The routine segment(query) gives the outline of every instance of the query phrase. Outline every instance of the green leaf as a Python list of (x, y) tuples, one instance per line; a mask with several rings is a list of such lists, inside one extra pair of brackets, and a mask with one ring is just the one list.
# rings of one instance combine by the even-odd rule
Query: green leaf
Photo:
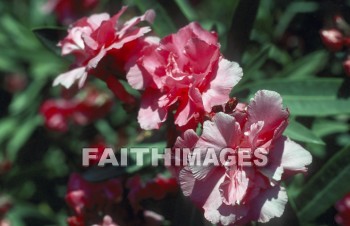
[(12, 138), (9, 142), (7, 146), (7, 148), (9, 155), (8, 154), (9, 159), (13, 161), (16, 157), (17, 153), (20, 149), (30, 137), (36, 128), (42, 123), (42, 119), (39, 115), (34, 118), (27, 118), (25, 122), (22, 123), (20, 127), (16, 128), (16, 130)]
[(117, 138), (117, 134), (116, 132), (109, 124), (106, 120), (101, 119), (96, 122), (95, 125), (100, 134), (103, 135), (104, 138), (107, 142), (108, 143), (112, 145), (115, 145), (117, 141), (116, 138)]
[(18, 123), (17, 122), (16, 118), (8, 117), (9, 118), (2, 119), (0, 122), (0, 144), (10, 137), (13, 133), (15, 130)]
[(284, 70), (275, 76), (277, 77), (286, 78), (297, 79), (310, 77), (310, 76), (314, 75), (321, 70), (327, 65), (326, 63), (328, 59), (328, 53), (324, 50), (320, 50), (311, 53), (286, 66)]
[(250, 78), (256, 73), (258, 69), (260, 69), (263, 64), (265, 63), (269, 56), (269, 53), (271, 49), (271, 45), (265, 45), (265, 46), (261, 48), (261, 49), (256, 55), (256, 56), (249, 60), (243, 67), (243, 69), (244, 75), (240, 81), (240, 84), (242, 84)]
[(0, 27), (2, 31), (0, 32), (6, 32), (9, 38), (10, 37), (16, 37), (8, 40), (15, 44), (17, 48), (24, 49), (28, 49), (32, 48), (32, 44), (36, 45), (38, 43), (33, 43), (34, 39), (35, 42), (35, 39), (31, 32), (25, 27), (16, 19), (12, 16), (8, 14), (4, 14), (6, 15), (1, 15), (0, 22)]
[(317, 119), (313, 124), (312, 129), (314, 133), (315, 134), (319, 137), (323, 137), (331, 134), (338, 133), (346, 133), (350, 128), (348, 124), (344, 122), (333, 120), (321, 119)]
[(299, 210), (298, 215), (299, 219), (304, 222), (311, 221), (318, 217), (350, 191), (350, 185), (349, 181), (350, 175), (350, 146), (347, 147), (335, 154), (311, 179), (304, 187), (295, 200), (296, 207)]
[(294, 120), (290, 120), (289, 124), (287, 128), (284, 133), (285, 135), (290, 137), (291, 139), (303, 142), (317, 144), (325, 145), (325, 143), (309, 129), (303, 125), (298, 122)]
[(275, 32), (274, 36), (277, 37), (281, 37), (285, 32), (285, 31), (288, 27), (288, 26), (296, 15), (300, 13), (310, 13), (315, 11), (319, 8), (319, 4), (315, 2), (309, 2), (304, 1), (300, 2), (291, 2), (288, 6), (286, 10), (286, 12), (282, 13), (280, 19), (279, 17), (278, 23), (274, 30)]
[(66, 29), (57, 27), (48, 27), (44, 28), (36, 28), (32, 30), (33, 32), (42, 44), (57, 55), (61, 56), (61, 51), (59, 47), (57, 45), (61, 37), (66, 33)]
[(242, 1), (230, 1), (236, 3), (235, 8), (235, 12), (229, 29), (228, 30), (228, 38), (227, 47), (224, 55), (230, 60), (241, 62), (243, 54), (249, 42), (252, 29), (259, 9), (260, 1), (258, 0), (246, 0)]
[(40, 93), (46, 83), (46, 79), (36, 79), (38, 80), (34, 80), (26, 90), (20, 93), (16, 94), (9, 107), (10, 114), (14, 115), (22, 112), (26, 110), (32, 106), (35, 106), (34, 103), (39, 100)]
[(326, 145), (322, 145), (316, 144), (308, 143), (305, 148), (307, 150), (312, 154), (312, 156), (317, 158), (324, 159), (327, 155), (327, 149)]
[(198, 20), (198, 16), (197, 13), (192, 7), (187, 0), (175, 0), (176, 3), (180, 9), (189, 21), (193, 21)]
[(158, 0), (146, 0), (148, 1), (140, 0), (134, 0), (135, 5), (143, 12), (150, 9), (154, 9), (156, 13), (156, 18), (154, 22), (153, 27), (155, 31), (158, 35), (162, 37), (176, 32), (177, 29), (172, 20), (168, 15), (166, 11), (157, 1)]
[(296, 80), (278, 79), (249, 84), (233, 89), (233, 95), (242, 96), (242, 91), (248, 91), (248, 96), (252, 98), (256, 91), (263, 89), (276, 91), (282, 95), (284, 105), (289, 108), (291, 115), (298, 116), (326, 116), (350, 113), (350, 105), (349, 92), (347, 88), (347, 84), (341, 79), (333, 78), (325, 78), (321, 79)]

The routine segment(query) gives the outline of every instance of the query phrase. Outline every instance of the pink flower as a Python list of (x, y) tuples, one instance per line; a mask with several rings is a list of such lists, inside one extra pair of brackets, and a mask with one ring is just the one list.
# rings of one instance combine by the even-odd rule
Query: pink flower
[[(226, 155), (223, 155), (223, 163), (218, 166), (213, 164), (203, 165), (188, 165), (180, 169), (178, 177), (184, 195), (188, 196), (198, 205), (204, 209), (205, 218), (215, 224), (220, 223), (224, 225), (235, 224), (242, 224), (252, 221), (267, 222), (274, 217), (280, 217), (283, 213), (287, 198), (286, 190), (279, 184), (283, 178), (297, 173), (307, 171), (306, 165), (311, 164), (312, 158), (309, 152), (282, 134), (288, 123), (289, 111), (283, 108), (281, 96), (277, 92), (263, 90), (258, 92), (245, 109), (236, 109), (231, 115), (220, 112), (215, 115), (212, 120), (204, 122), (202, 135), (198, 136), (193, 130), (187, 130), (182, 138), (178, 138), (175, 147), (199, 148), (201, 156), (207, 156), (209, 147), (213, 149), (218, 159), (223, 148), (230, 148), (235, 151), (234, 156), (237, 160), (242, 152), (248, 152), (251, 156), (246, 162), (252, 163), (252, 166), (245, 166), (234, 161)], [(257, 160), (256, 152), (265, 155), (268, 164), (253, 164)]]
[(225, 104), (229, 99), (229, 94), (233, 86), (237, 84), (242, 75), (242, 70), (237, 63), (231, 62), (223, 58), (220, 52), (220, 47), (216, 33), (206, 31), (197, 23), (191, 23), (181, 29), (175, 34), (164, 37), (159, 44), (150, 45), (144, 49), (143, 54), (129, 71), (127, 75), (128, 82), (133, 88), (145, 90), (142, 97), (138, 120), (142, 129), (158, 129), (166, 119), (169, 111), (176, 110), (175, 117), (175, 124), (183, 129), (188, 128), (194, 128), (202, 119), (205, 112), (211, 112), (211, 108), (216, 105)]
[(110, 216), (106, 215), (107, 216), (104, 216), (102, 224), (98, 224), (100, 225), (95, 224), (92, 226), (118, 226), (118, 225), (114, 223), (112, 218)]
[(88, 74), (93, 74), (106, 82), (109, 87), (120, 99), (129, 103), (133, 101), (122, 85), (115, 76), (118, 72), (123, 71), (127, 68), (130, 63), (142, 48), (150, 42), (155, 40), (151, 39), (144, 40), (142, 37), (151, 30), (148, 26), (139, 28), (135, 26), (142, 21), (152, 22), (155, 16), (154, 10), (148, 10), (144, 15), (130, 19), (123, 24), (119, 20), (120, 16), (128, 9), (124, 6), (117, 14), (111, 17), (106, 13), (96, 14), (89, 17), (80, 19), (69, 28), (67, 37), (60, 41), (59, 45), (62, 49), (62, 55), (66, 55), (71, 54), (75, 56), (76, 60), (71, 70), (59, 75), (54, 81), (53, 85), (61, 84), (67, 88), (71, 87), (77, 80), (80, 88), (84, 85)]
[(113, 212), (113, 205), (119, 203), (122, 198), (123, 189), (122, 184), (118, 179), (111, 179), (107, 181), (96, 183), (91, 183), (83, 179), (83, 177), (76, 173), (73, 173), (70, 177), (68, 184), (66, 197), (65, 198), (67, 203), (74, 211), (75, 216), (68, 218), (69, 225), (88, 225), (89, 222), (96, 222), (99, 215), (95, 212), (108, 213)]
[(336, 221), (339, 225), (344, 226), (349, 226), (350, 224), (350, 193), (349, 193), (341, 200), (337, 202), (335, 206), (338, 212), (338, 213), (335, 218)]

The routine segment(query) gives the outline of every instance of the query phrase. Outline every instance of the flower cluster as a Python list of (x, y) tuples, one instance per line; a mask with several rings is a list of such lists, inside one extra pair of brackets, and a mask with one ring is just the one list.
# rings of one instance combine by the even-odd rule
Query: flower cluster
[[(340, 16), (336, 16), (335, 15), (334, 20), (335, 27), (333, 28), (328, 29), (324, 29), (320, 31), (321, 37), (324, 44), (330, 51), (337, 52), (342, 50), (345, 48), (349, 50), (350, 48), (350, 25)], [(350, 55), (348, 55), (346, 60), (344, 60), (343, 65), (346, 75), (350, 76)]]
[[(69, 180), (66, 197), (65, 198), (68, 205), (72, 208), (74, 212), (74, 216), (68, 218), (68, 222), (69, 226), (76, 226), (91, 225), (97, 221), (98, 223), (100, 219), (96, 219), (97, 215), (96, 214), (97, 210), (102, 212), (107, 215), (109, 214), (113, 214), (113, 205), (121, 201), (122, 197), (122, 186), (121, 182), (117, 179), (112, 179), (108, 181), (99, 183), (90, 183), (86, 181), (77, 173), (73, 173)], [(109, 225), (113, 224), (111, 221)]]
[(133, 18), (127, 21), (123, 24), (118, 21), (127, 8), (123, 7), (117, 14), (112, 17), (108, 14), (104, 13), (93, 15), (87, 18), (85, 17), (74, 23), (68, 30), (68, 35), (58, 44), (62, 49), (62, 55), (72, 54), (75, 58), (75, 62), (71, 70), (60, 75), (54, 80), (54, 85), (60, 84), (69, 89), (77, 80), (80, 88), (84, 85), (88, 75), (92, 74), (106, 82), (108, 86), (119, 99), (129, 104), (134, 101), (133, 97), (127, 93), (123, 86), (118, 80), (117, 75), (124, 72), (127, 67), (144, 47), (155, 40), (151, 38), (147, 39), (141, 38), (151, 30), (148, 26), (139, 28), (135, 26), (142, 21), (152, 22), (155, 16), (154, 11), (150, 10), (146, 12), (143, 16)]
[(136, 63), (129, 71), (127, 75), (128, 81), (133, 88), (144, 90), (138, 117), (138, 121), (143, 129), (158, 129), (162, 123), (167, 119), (168, 112), (176, 110), (174, 123), (183, 130), (190, 128), (195, 128), (198, 123), (203, 122), (203, 116), (207, 113), (211, 112), (212, 107), (226, 103), (229, 99), (229, 93), (242, 77), (242, 70), (237, 63), (226, 60), (220, 52), (220, 46), (216, 32), (209, 32), (205, 30), (197, 23), (192, 23), (180, 29), (176, 34), (172, 34), (161, 39), (160, 43), (148, 46)]
[(335, 206), (338, 211), (338, 213), (335, 218), (336, 222), (340, 225), (342, 226), (346, 226), (350, 225), (350, 193), (349, 193), (342, 199), (336, 203), (336, 206)]
[(60, 132), (66, 132), (69, 127), (70, 122), (75, 125), (85, 125), (105, 116), (110, 110), (113, 105), (112, 98), (106, 93), (102, 92), (91, 86), (92, 87), (86, 87), (83, 92), (79, 93), (75, 98), (65, 99), (53, 99), (47, 100), (41, 105), (40, 112), (44, 117), (45, 121), (45, 125), (48, 129)]
[[(96, 183), (88, 182), (80, 174), (73, 173), (69, 180), (66, 198), (66, 202), (73, 211), (74, 215), (68, 218), (68, 226), (75, 226), (94, 225), (99, 226), (110, 226), (125, 225), (125, 221), (130, 225), (132, 221), (135, 225), (160, 226), (164, 220), (162, 216), (152, 211), (143, 209), (140, 202), (147, 199), (163, 199), (165, 195), (177, 192), (179, 190), (175, 178), (164, 178), (159, 176), (149, 181), (145, 184), (142, 183), (139, 177), (132, 177), (124, 184), (122, 179), (109, 179), (111, 180)], [(129, 202), (133, 211), (132, 216), (127, 211)], [(123, 194), (128, 192), (128, 203), (123, 198)], [(142, 217), (140, 219), (140, 213)]]
[(190, 197), (195, 203), (204, 209), (206, 218), (213, 223), (220, 223), (224, 225), (235, 224), (244, 224), (251, 221), (268, 222), (271, 218), (282, 216), (287, 199), (286, 190), (279, 184), (283, 178), (306, 170), (305, 166), (311, 163), (311, 155), (299, 145), (282, 135), (288, 123), (289, 111), (282, 108), (282, 98), (275, 92), (262, 90), (258, 92), (245, 109), (237, 109), (230, 114), (218, 113), (209, 121), (204, 122), (202, 135), (198, 136), (193, 130), (187, 130), (182, 137), (177, 140), (174, 147), (192, 147), (203, 149), (201, 155), (206, 156), (208, 147), (214, 148), (218, 157), (222, 148), (230, 148), (234, 150), (237, 156), (240, 152), (247, 152), (251, 154), (247, 156), (248, 161), (254, 162), (253, 152), (257, 150), (262, 154), (267, 154), (268, 158), (267, 165), (259, 166), (252, 164), (241, 165), (233, 163), (234, 159), (224, 156), (226, 161), (218, 167), (213, 164), (198, 166), (186, 166), (178, 171), (179, 182), (185, 195)]
[[(133, 89), (140, 90), (141, 95), (138, 119), (141, 128), (147, 130), (158, 129), (167, 121), (169, 133), (175, 136), (179, 134), (174, 146), (181, 148), (199, 148), (202, 156), (208, 155), (207, 149), (213, 147), (215, 155), (224, 158), (224, 164), (210, 164), (172, 168), (185, 196), (189, 196), (192, 201), (204, 210), (204, 217), (213, 223), (230, 224), (242, 224), (252, 221), (266, 222), (275, 217), (280, 217), (283, 213), (287, 198), (285, 188), (281, 186), (281, 181), (288, 176), (307, 171), (306, 166), (310, 164), (312, 159), (310, 153), (282, 134), (288, 124), (289, 111), (283, 108), (281, 96), (276, 92), (264, 90), (258, 91), (249, 104), (238, 103), (237, 99), (230, 96), (231, 91), (243, 75), (242, 69), (237, 63), (226, 60), (221, 52), (217, 34), (203, 29), (199, 23), (194, 22), (161, 39), (145, 35), (151, 31), (149, 27), (136, 27), (142, 21), (152, 22), (155, 15), (151, 9), (143, 15), (121, 23), (120, 18), (127, 8), (123, 7), (117, 14), (112, 17), (105, 13), (93, 15), (75, 22), (68, 30), (68, 36), (59, 43), (63, 55), (72, 54), (76, 58), (71, 70), (58, 76), (53, 85), (61, 84), (67, 88), (72, 87), (77, 81), (79, 88), (83, 87), (88, 75), (93, 75), (103, 81), (120, 100), (129, 105), (136, 105), (135, 97), (127, 92), (120, 80), (126, 80)], [(151, 198), (159, 199), (169, 192), (175, 192), (177, 187), (174, 179), (158, 178), (144, 185), (136, 175), (127, 182), (128, 198), (132, 209), (136, 212), (141, 210), (146, 213), (140, 206), (140, 200)], [(93, 204), (104, 202), (107, 206), (112, 201), (118, 201), (122, 192), (120, 187), (112, 192), (103, 189), (101, 185), (88, 185), (99, 187), (88, 189), (69, 189), (67, 201), (78, 216), (91, 207), (86, 198), (94, 199)], [(242, 152), (248, 153), (248, 162), (259, 161), (252, 152), (267, 156), (268, 162), (262, 166), (250, 165), (244, 167), (231, 159)], [(42, 110), (47, 119), (47, 125), (52, 127), (50, 122), (57, 117), (57, 107), (46, 107)], [(119, 223), (107, 211), (103, 211), (105, 218), (98, 221), (103, 221), (102, 225), (115, 225), (113, 221)], [(226, 148), (234, 150), (234, 154), (221, 156), (219, 151)], [(68, 114), (59, 114), (60, 118), (74, 117), (71, 110)], [(98, 190), (104, 196), (96, 201), (94, 197)], [(198, 136), (194, 130), (201, 126), (203, 133)], [(105, 182), (105, 189), (109, 189), (109, 182)], [(75, 175), (72, 180), (82, 181)], [(80, 186), (85, 186), (83, 182), (79, 182)], [(116, 181), (115, 186), (120, 186)]]

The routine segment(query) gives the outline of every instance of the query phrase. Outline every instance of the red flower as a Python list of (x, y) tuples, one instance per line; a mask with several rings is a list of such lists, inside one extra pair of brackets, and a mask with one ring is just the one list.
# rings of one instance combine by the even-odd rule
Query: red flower
[(338, 213), (335, 218), (336, 221), (339, 225), (344, 226), (349, 226), (350, 224), (350, 193), (349, 193), (341, 200), (337, 202), (337, 203), (335, 206), (338, 211)]
[(130, 202), (135, 211), (141, 210), (140, 203), (143, 200), (152, 198), (158, 200), (163, 199), (166, 195), (170, 193), (174, 193), (178, 191), (178, 187), (177, 182), (175, 178), (166, 178), (159, 176), (145, 184), (142, 183), (141, 179), (138, 175), (129, 179), (126, 186), (131, 189), (128, 196)]
[[(278, 93), (270, 91), (259, 91), (245, 110), (239, 109), (235, 111), (230, 115), (221, 112), (216, 114), (211, 121), (204, 121), (202, 136), (198, 136), (193, 130), (187, 130), (182, 138), (178, 138), (175, 147), (182, 148), (199, 148), (201, 157), (208, 157), (209, 148), (214, 149), (214, 155), (219, 159), (223, 159), (219, 165), (207, 164), (189, 165), (180, 170), (178, 176), (183, 193), (204, 209), (206, 219), (215, 224), (220, 223), (224, 225), (235, 224), (244, 224), (251, 221), (267, 222), (274, 217), (280, 217), (283, 213), (287, 198), (286, 190), (279, 185), (283, 177), (301, 172), (306, 172), (306, 165), (310, 164), (312, 160), (311, 155), (299, 145), (282, 135), (288, 123), (289, 111), (282, 108), (282, 99)], [(260, 166), (256, 165), (256, 152), (267, 156), (267, 164)], [(244, 152), (248, 153), (250, 157), (246, 161), (250, 162), (250, 166), (239, 164), (239, 157)], [(221, 151), (225, 148), (233, 149), (233, 154), (230, 158), (226, 154), (221, 156)]]
[(326, 30), (321, 30), (320, 32), (322, 40), (324, 44), (330, 51), (335, 51), (333, 52), (340, 51), (343, 47), (343, 36), (341, 32), (339, 30), (335, 29), (330, 29)]
[(90, 158), (89, 161), (89, 166), (92, 165), (97, 165), (99, 162), (102, 156), (104, 151), (107, 147), (106, 143), (101, 139), (98, 139), (88, 146), (91, 148), (97, 148), (98, 150), (98, 152), (96, 154), (96, 158)]
[(146, 47), (134, 66), (128, 72), (127, 77), (129, 84), (136, 89), (144, 89), (138, 120), (142, 129), (158, 129), (162, 123), (166, 120), (168, 112), (176, 109), (175, 118), (175, 123), (178, 127), (187, 128), (194, 128), (202, 118), (205, 112), (210, 112), (213, 106), (226, 103), (229, 99), (229, 94), (233, 86), (237, 84), (242, 75), (242, 70), (238, 65), (223, 58), (220, 52), (220, 47), (216, 33), (206, 31), (197, 23), (191, 23), (178, 31), (176, 34), (172, 34), (163, 38), (159, 44), (154, 44)]
[(135, 26), (142, 21), (152, 22), (155, 16), (154, 10), (149, 10), (143, 15), (139, 17), (135, 17), (121, 24), (119, 20), (120, 16), (128, 9), (124, 6), (117, 14), (111, 17), (106, 13), (92, 15), (88, 18), (84, 17), (73, 24), (68, 31), (68, 36), (58, 43), (62, 50), (62, 55), (73, 54), (76, 60), (71, 71), (58, 75), (53, 84), (56, 85), (61, 84), (67, 88), (71, 87), (77, 80), (80, 88), (84, 85), (88, 74), (93, 74), (106, 82), (109, 88), (123, 101), (130, 103), (134, 101), (132, 97), (127, 93), (122, 85), (115, 76), (115, 74), (126, 69), (128, 65), (143, 47), (148, 44), (148, 41), (142, 38), (144, 34), (150, 31), (150, 27), (143, 27), (139, 28)]
[(67, 192), (65, 199), (70, 208), (74, 210), (75, 216), (68, 219), (68, 222), (71, 222), (71, 225), (79, 225), (80, 221), (85, 223), (82, 225), (86, 225), (86, 222), (92, 222), (98, 220), (94, 218), (99, 215), (95, 212), (99, 212), (107, 214), (114, 209), (111, 209), (114, 204), (119, 203), (122, 198), (122, 194), (123, 190), (121, 182), (117, 179), (111, 179), (107, 181), (96, 183), (92, 183), (85, 181), (78, 173), (73, 173), (70, 178), (68, 183)]
[(97, 0), (48, 0), (48, 1), (44, 6), (43, 8), (44, 12), (49, 13), (54, 12), (57, 16), (59, 21), (62, 23), (66, 24), (71, 22), (82, 16), (93, 9), (97, 6), (99, 1)]
[(77, 98), (66, 100), (67, 99), (47, 100), (42, 104), (40, 108), (40, 112), (44, 117), (45, 121), (45, 125), (48, 129), (60, 132), (67, 132), (70, 122), (79, 125), (85, 125), (105, 116), (109, 112), (112, 107), (113, 103), (111, 97), (105, 93), (99, 91), (93, 87), (87, 87), (82, 94), (76, 97)]

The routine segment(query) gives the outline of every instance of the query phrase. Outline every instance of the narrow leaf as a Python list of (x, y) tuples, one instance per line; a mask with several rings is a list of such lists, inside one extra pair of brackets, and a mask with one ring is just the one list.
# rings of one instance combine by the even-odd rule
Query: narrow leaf
[(313, 124), (312, 129), (317, 136), (319, 137), (323, 137), (331, 134), (338, 133), (346, 133), (350, 128), (348, 124), (340, 121), (331, 120), (321, 119), (317, 119)]
[(42, 120), (40, 116), (38, 116), (34, 118), (27, 118), (25, 122), (19, 127), (17, 129), (12, 138), (9, 142), (7, 146), (7, 148), (9, 155), (9, 159), (13, 161), (16, 157), (18, 152), (23, 146), (30, 137), (36, 128), (41, 124)]
[(298, 122), (294, 120), (290, 120), (289, 124), (284, 134), (290, 137), (291, 139), (303, 142), (317, 144), (325, 145), (325, 143), (309, 129), (303, 125)]
[(240, 84), (242, 84), (254, 75), (259, 68), (265, 63), (269, 56), (270, 48), (271, 50), (271, 45), (265, 45), (256, 55), (256, 56), (249, 60), (243, 67), (244, 76), (242, 78), (240, 82)]
[(135, 0), (134, 2), (137, 7), (142, 11), (144, 12), (149, 9), (154, 9), (157, 15), (153, 25), (153, 27), (156, 33), (162, 37), (176, 32), (176, 28), (172, 20), (168, 15), (165, 9), (155, 0), (146, 0), (148, 1), (140, 0)]
[[(326, 116), (350, 113), (350, 90), (346, 88), (350, 84), (342, 79), (330, 78), (324, 78), (322, 79), (294, 80), (284, 79), (278, 79), (260, 82), (244, 85), (240, 87), (235, 87), (232, 94), (241, 97), (245, 90), (248, 92), (248, 97), (252, 97), (256, 91), (263, 89), (276, 91), (282, 95), (284, 105), (288, 107), (292, 115), (297, 116)], [(243, 100), (247, 101), (248, 100), (243, 98)]]
[(253, 27), (259, 6), (260, 2), (259, 0), (243, 0), (245, 1), (240, 1), (235, 11), (230, 28), (228, 34), (228, 40), (226, 52), (224, 55), (230, 60), (241, 62), (241, 58), (250, 39), (250, 34)]
[(46, 80), (36, 79), (38, 80), (33, 81), (31, 85), (24, 91), (15, 95), (15, 96), (9, 107), (10, 114), (14, 115), (22, 112), (26, 110), (32, 106), (36, 106), (32, 104), (38, 101), (40, 93), (46, 83)]
[(311, 179), (304, 187), (297, 197), (295, 201), (296, 206), (299, 211), (298, 214), (300, 220), (305, 222), (314, 220), (332, 206), (348, 192), (350, 191), (350, 185), (349, 181), (350, 175), (350, 146), (347, 146), (332, 157)]
[(312, 75), (316, 74), (318, 72), (323, 69), (326, 64), (328, 57), (328, 53), (324, 50), (319, 50), (321, 51), (316, 51), (299, 59), (293, 63), (287, 65), (283, 71), (275, 76), (277, 77), (286, 78), (288, 77), (293, 79), (297, 79), (309, 77)]
[(57, 45), (60, 39), (66, 32), (65, 28), (49, 27), (47, 28), (37, 28), (32, 30), (33, 32), (41, 43), (51, 51), (58, 55), (61, 55), (61, 51), (59, 47)]

